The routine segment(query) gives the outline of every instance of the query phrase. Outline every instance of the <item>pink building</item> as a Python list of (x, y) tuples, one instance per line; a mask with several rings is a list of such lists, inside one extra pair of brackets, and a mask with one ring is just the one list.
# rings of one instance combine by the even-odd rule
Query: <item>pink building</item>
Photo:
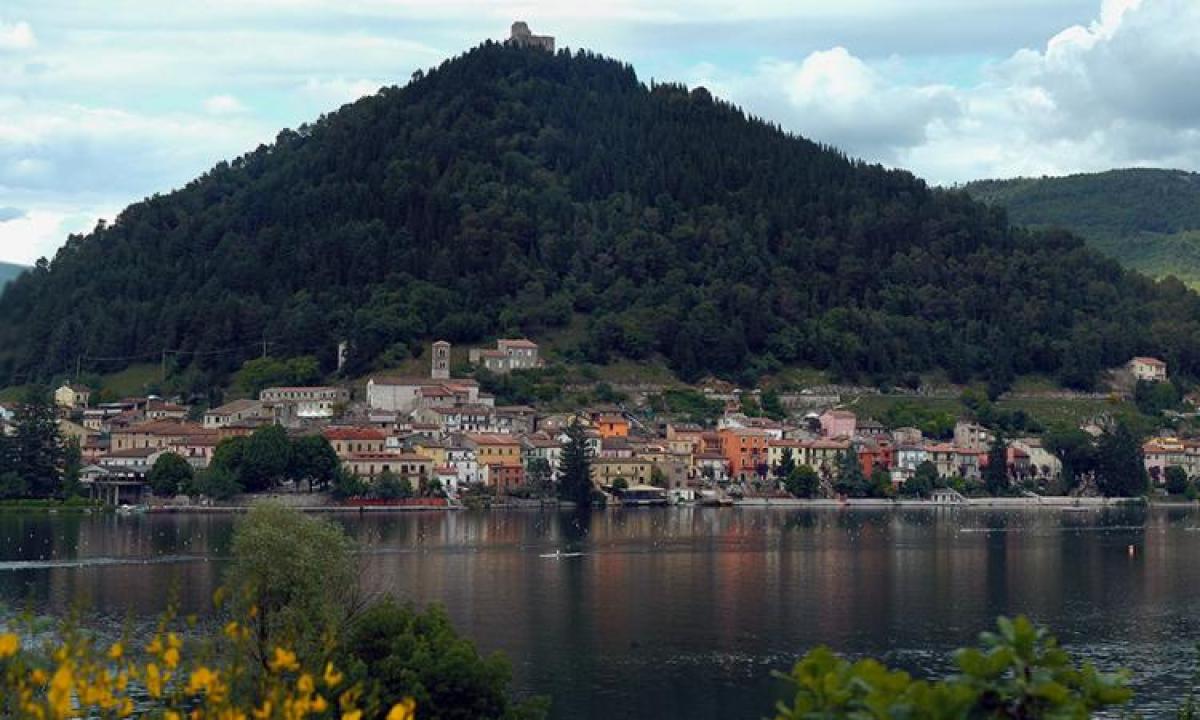
[(850, 438), (855, 434), (857, 422), (856, 415), (852, 412), (847, 410), (833, 409), (827, 411), (820, 416), (821, 434), (826, 437), (833, 438)]

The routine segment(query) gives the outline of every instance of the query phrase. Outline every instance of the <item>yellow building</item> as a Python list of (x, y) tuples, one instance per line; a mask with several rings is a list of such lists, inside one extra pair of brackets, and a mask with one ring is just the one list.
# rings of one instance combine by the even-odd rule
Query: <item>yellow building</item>
[(623, 479), (628, 486), (649, 484), (653, 465), (650, 461), (639, 458), (597, 458), (592, 460), (591, 467), (591, 476), (594, 485), (609, 486), (619, 478)]
[(475, 451), (477, 465), (481, 467), (493, 465), (516, 466), (522, 466), (521, 445), (519, 438), (514, 435), (479, 433), (469, 433), (465, 435), (467, 447)]

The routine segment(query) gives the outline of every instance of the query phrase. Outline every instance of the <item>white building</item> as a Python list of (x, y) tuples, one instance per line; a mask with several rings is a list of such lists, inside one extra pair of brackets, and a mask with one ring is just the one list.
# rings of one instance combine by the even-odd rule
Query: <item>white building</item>
[(1139, 356), (1131, 359), (1127, 366), (1135, 380), (1150, 382), (1166, 382), (1168, 378), (1166, 363), (1158, 358)]

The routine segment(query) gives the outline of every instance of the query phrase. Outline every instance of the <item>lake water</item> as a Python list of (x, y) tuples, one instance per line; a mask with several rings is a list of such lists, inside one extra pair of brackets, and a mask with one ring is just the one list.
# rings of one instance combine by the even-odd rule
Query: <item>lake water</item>
[[(573, 515), (531, 511), (386, 514), (336, 517), (363, 547), (365, 587), (415, 602), (444, 604), (460, 629), (486, 651), (501, 650), (511, 659), (519, 691), (553, 696), (555, 718), (757, 718), (768, 716), (784, 688), (771, 672), (786, 671), (802, 652), (821, 642), (849, 654), (875, 654), (917, 673), (944, 671), (949, 650), (971, 642), (1001, 614), (1025, 613), (1052, 628), (1068, 648), (1107, 669), (1123, 666), (1137, 671), (1138, 709), (1159, 716), (1190, 686), (1200, 634), (1200, 513), (1188, 508), (1114, 508), (1083, 512), (962, 509), (866, 510), (670, 509), (597, 511), (581, 524)], [(204, 613), (221, 574), (236, 517), (220, 515), (83, 516), (0, 513), (0, 604), (57, 614), (85, 602), (101, 625), (116, 629), (128, 620), (148, 623), (174, 600), (183, 613)]]

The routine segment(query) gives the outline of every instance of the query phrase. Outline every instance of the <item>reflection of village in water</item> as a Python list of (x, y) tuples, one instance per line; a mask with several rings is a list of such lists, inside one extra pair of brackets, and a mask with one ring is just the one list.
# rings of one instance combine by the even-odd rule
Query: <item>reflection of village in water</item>
[[(882, 654), (917, 670), (952, 647), (968, 643), (998, 615), (1025, 613), (1055, 629), (1062, 639), (1103, 661), (1139, 668), (1142, 683), (1185, 683), (1191, 656), (1178, 638), (1196, 635), (1190, 597), (1200, 582), (1200, 570), (1193, 561), (1200, 515), (1187, 509), (1112, 508), (1083, 512), (964, 509), (862, 510), (774, 510), (675, 508), (597, 512), (583, 518), (550, 512), (424, 513), (339, 517), (360, 544), (365, 589), (421, 603), (438, 602), (484, 650), (502, 650), (512, 659), (518, 682), (538, 692), (588, 694), (600, 701), (610, 687), (666, 683), (662, 700), (673, 711), (705, 696), (711, 702), (759, 702), (772, 670), (786, 668), (803, 650), (822, 643), (850, 652)], [(208, 613), (207, 600), (217, 588), (235, 517), (220, 515), (66, 516), (0, 515), (0, 603), (60, 614), (80, 602), (114, 621), (156, 616), (178, 597), (180, 613)], [(695, 691), (675, 686), (700, 675), (711, 685)]]

